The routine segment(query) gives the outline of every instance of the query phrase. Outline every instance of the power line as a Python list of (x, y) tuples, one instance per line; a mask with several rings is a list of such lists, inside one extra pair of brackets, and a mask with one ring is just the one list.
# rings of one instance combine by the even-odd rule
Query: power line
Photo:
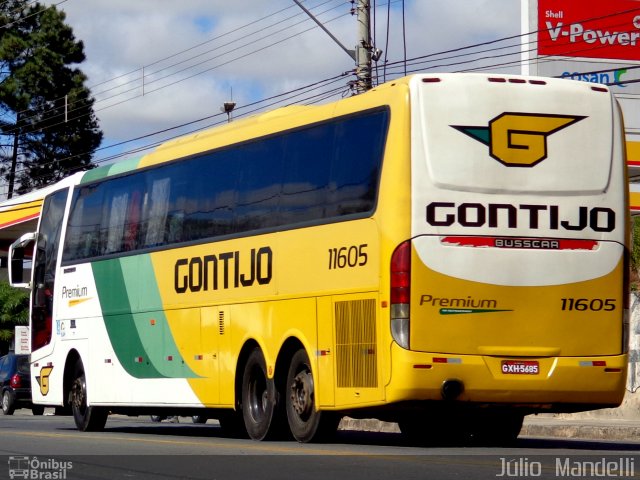
[[(125, 102), (168, 87), (172, 86), (210, 71), (259, 52), (297, 36), (314, 29), (310, 28), (290, 35), (284, 39), (274, 42), (265, 46), (236, 57), (190, 76), (185, 77), (152, 90), (148, 90), (143, 94), (139, 94), (103, 108), (95, 110), (96, 112), (119, 105)], [(228, 51), (221, 55), (219, 55), (172, 73), (148, 83), (147, 85), (155, 83), (191, 69), (227, 54), (232, 53), (242, 48), (253, 45), (256, 41), (252, 41), (235, 48), (234, 50)], [(139, 92), (141, 86), (137, 86), (130, 89), (100, 100), (95, 99), (93, 104), (104, 102), (132, 92)], [(254, 35), (274, 26), (299, 16), (301, 14), (297, 14), (287, 18), (287, 19), (277, 22), (249, 35)], [(301, 24), (307, 21), (307, 19), (303, 20), (273, 33), (281, 33), (293, 27)], [(79, 109), (73, 109), (73, 106), (80, 101), (67, 105), (69, 115), (70, 114)], [(32, 118), (37, 118), (48, 111), (40, 112), (29, 117), (22, 119), (27, 121)], [(94, 97), (102, 93), (119, 88), (122, 88), (123, 84), (93, 95)], [(166, 69), (180, 64), (207, 53), (207, 52), (165, 68)], [(238, 39), (223, 45), (208, 51), (210, 52), (228, 45), (242, 39)], [(155, 61), (151, 65), (157, 64), (164, 60), (174, 57), (179, 54), (175, 54), (164, 58), (166, 59)], [(336, 0), (328, 0), (312, 8), (317, 8)], [(9, 135), (16, 131), (17, 127), (13, 129), (8, 129), (3, 133)], [(321, 15), (337, 8), (337, 5), (318, 14)], [(267, 34), (257, 40), (260, 41), (267, 39), (272, 35)], [(345, 15), (344, 14), (326, 21), (327, 23), (331, 22)], [(64, 122), (60, 122), (45, 128), (59, 125)], [(265, 19), (276, 14), (275, 13), (262, 18)], [(192, 47), (184, 51), (190, 51), (195, 47)], [(163, 69), (162, 69), (152, 73), (157, 73), (165, 69)], [(132, 81), (124, 83), (124, 86), (132, 82)], [(257, 22), (252, 22), (246, 25), (253, 24)], [(20, 113), (31, 111), (30, 110), (26, 110)], [(225, 34), (216, 37), (219, 38), (225, 35)], [(61, 100), (65, 97), (62, 97), (57, 100)], [(108, 83), (106, 81), (100, 84)], [(85, 108), (84, 104), (81, 109)], [(208, 43), (209, 42), (204, 42), (201, 44)], [(121, 76), (115, 78), (123, 78)], [(49, 111), (53, 111), (52, 107)], [(236, 31), (245, 26), (235, 30)]]
[[(338, 81), (342, 81), (350, 72), (345, 73), (301, 87), (250, 103), (244, 106), (239, 107), (235, 110), (241, 110), (273, 100), (275, 101), (236, 116), (239, 117), (260, 111), (291, 99), (298, 97), (306, 93), (329, 85)], [(214, 118), (223, 116), (225, 114), (219, 113), (154, 132), (121, 142), (96, 149), (96, 151), (99, 151), (119, 146), (148, 138), (209, 120)], [(140, 147), (124, 152), (97, 160), (92, 163), (96, 164), (105, 163), (105, 162), (144, 151), (154, 147), (169, 140), (205, 129), (217, 124), (226, 122), (226, 120), (225, 120), (197, 128), (189, 132), (183, 132), (177, 135)], [(45, 166), (57, 162), (62, 162), (83, 154), (78, 154), (43, 164)], [(15, 172), (17, 173), (27, 170), (23, 168)], [(44, 178), (43, 176), (33, 178), (35, 179)], [(344, 86), (338, 88), (343, 91)]]
[[(40, 14), (52, 7), (56, 7), (68, 1), (69, 0), (61, 0), (61, 1), (48, 7), (43, 7), (43, 8), (31, 14), (27, 15), (7, 24), (1, 25), (0, 28), (7, 28), (23, 21), (27, 19)], [(19, 11), (18, 9), (15, 11)], [(29, 2), (32, 3), (34, 2)]]

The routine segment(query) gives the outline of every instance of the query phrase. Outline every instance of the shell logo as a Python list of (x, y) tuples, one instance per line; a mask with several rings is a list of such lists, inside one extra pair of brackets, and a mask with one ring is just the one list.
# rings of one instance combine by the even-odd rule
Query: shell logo
[(585, 118), (584, 116), (578, 116), (547, 114), (515, 113), (505, 113), (490, 120), (488, 127), (468, 126), (451, 126), (457, 130), (489, 147), (490, 156), (506, 166), (511, 167), (533, 167), (547, 158), (547, 137)]

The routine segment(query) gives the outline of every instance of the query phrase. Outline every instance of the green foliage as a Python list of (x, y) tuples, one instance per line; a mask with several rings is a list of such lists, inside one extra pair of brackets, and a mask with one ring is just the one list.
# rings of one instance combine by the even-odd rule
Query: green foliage
[(0, 282), (0, 342), (8, 344), (13, 337), (14, 333), (14, 327), (17, 325), (28, 325), (28, 295), (25, 290), (16, 289), (3, 282)]
[(52, 6), (47, 7), (31, 0), (10, 0), (0, 3), (0, 119), (0, 135), (4, 144), (17, 146), (17, 150), (10, 148), (0, 154), (1, 174), (8, 175), (16, 151), (18, 164), (16, 174), (20, 193), (50, 184), (76, 171), (92, 168), (91, 157), (103, 138), (93, 110), (93, 99), (85, 84), (86, 76), (75, 66), (85, 60), (83, 43), (75, 39), (71, 27), (65, 24), (65, 14)]

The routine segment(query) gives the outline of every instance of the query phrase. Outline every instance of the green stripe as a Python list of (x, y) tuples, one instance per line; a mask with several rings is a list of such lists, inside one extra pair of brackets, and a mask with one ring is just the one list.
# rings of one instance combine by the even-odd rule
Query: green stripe
[[(119, 259), (107, 260), (93, 263), (92, 267), (107, 333), (117, 357), (125, 370), (135, 378), (188, 378), (197, 376), (186, 364), (179, 353), (163, 310), (149, 255), (140, 255)], [(173, 357), (172, 361), (167, 360), (168, 355)]]
[(138, 166), (142, 157), (137, 157), (121, 161), (113, 164), (100, 167), (87, 171), (82, 179), (81, 184), (87, 184), (110, 176), (135, 170)]
[[(173, 337), (168, 321), (164, 312), (162, 302), (156, 282), (150, 255), (131, 256), (120, 259), (126, 292), (137, 292), (135, 300), (131, 302), (134, 310), (145, 312), (134, 314), (134, 322), (140, 339), (148, 357), (158, 370), (162, 376), (176, 378), (198, 377), (187, 365), (180, 353)], [(173, 360), (166, 360), (170, 356)]]

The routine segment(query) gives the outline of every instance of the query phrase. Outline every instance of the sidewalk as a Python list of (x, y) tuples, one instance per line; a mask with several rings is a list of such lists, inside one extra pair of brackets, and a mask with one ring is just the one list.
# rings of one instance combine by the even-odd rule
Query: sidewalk
[(525, 420), (520, 436), (571, 438), (597, 440), (611, 440), (640, 441), (640, 418), (637, 420), (601, 417), (601, 418), (582, 419), (535, 416), (527, 416)]
[[(528, 437), (551, 437), (571, 439), (599, 440), (636, 441), (640, 442), (640, 418), (636, 420), (603, 417), (593, 418), (564, 418), (548, 415), (532, 415), (526, 417), (520, 435)], [(339, 428), (343, 430), (352, 430), (382, 432), (399, 432), (398, 424), (369, 419), (359, 420), (346, 417), (342, 421)]]

